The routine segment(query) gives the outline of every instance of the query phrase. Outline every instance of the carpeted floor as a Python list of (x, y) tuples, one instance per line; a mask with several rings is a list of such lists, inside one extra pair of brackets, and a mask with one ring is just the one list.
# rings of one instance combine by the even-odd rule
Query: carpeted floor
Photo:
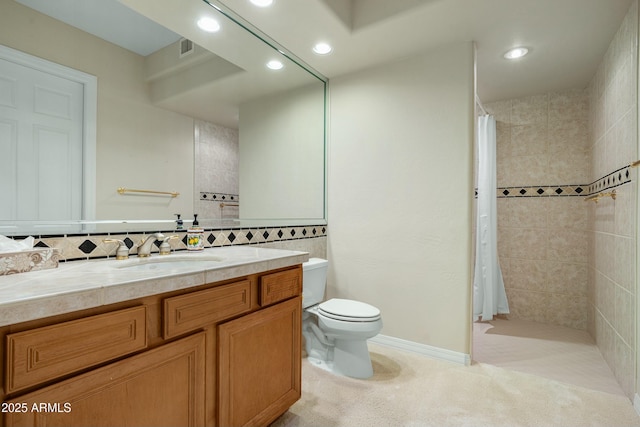
[(340, 426), (475, 426), (633, 426), (640, 427), (640, 420), (627, 397), (594, 390), (482, 363), (475, 363), (468, 367), (433, 359), (420, 355), (369, 343), (375, 375), (366, 381), (337, 376), (311, 365), (303, 358), (303, 387), (302, 398), (274, 423), (273, 427)]

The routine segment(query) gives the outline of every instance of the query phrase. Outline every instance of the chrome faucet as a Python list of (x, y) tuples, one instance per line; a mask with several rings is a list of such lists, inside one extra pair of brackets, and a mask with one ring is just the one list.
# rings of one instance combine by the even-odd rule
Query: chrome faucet
[(162, 240), (166, 237), (161, 233), (156, 233), (151, 235), (141, 242), (138, 247), (137, 252), (138, 257), (146, 257), (150, 256), (151, 248), (153, 243), (154, 243), (158, 240)]

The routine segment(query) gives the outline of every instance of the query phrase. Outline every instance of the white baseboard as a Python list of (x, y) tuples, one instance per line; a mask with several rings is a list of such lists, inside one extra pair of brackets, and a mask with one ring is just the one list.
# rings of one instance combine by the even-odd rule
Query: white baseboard
[(393, 348), (409, 351), (430, 357), (435, 359), (448, 361), (467, 366), (471, 364), (471, 359), (470, 354), (467, 354), (423, 344), (402, 339), (378, 334), (369, 340), (371, 342)]
[(633, 406), (637, 414), (640, 416), (640, 396), (637, 392), (634, 397)]

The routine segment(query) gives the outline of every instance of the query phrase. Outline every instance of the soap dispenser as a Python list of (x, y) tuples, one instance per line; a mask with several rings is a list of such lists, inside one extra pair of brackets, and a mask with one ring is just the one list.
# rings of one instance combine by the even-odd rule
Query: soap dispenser
[(194, 214), (194, 218), (192, 226), (187, 230), (187, 250), (195, 251), (204, 249), (204, 231), (199, 225), (197, 218), (197, 214)]

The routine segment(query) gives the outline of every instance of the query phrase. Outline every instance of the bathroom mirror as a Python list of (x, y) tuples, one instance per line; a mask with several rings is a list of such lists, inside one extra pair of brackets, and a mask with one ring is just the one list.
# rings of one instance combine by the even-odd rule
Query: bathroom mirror
[[(97, 77), (97, 106), (95, 154), (95, 215), (91, 218), (0, 218), (0, 234), (11, 235), (170, 229), (177, 212), (187, 221), (197, 212), (202, 224), (212, 226), (324, 223), (325, 210), (325, 110), (326, 80), (224, 7), (220, 2), (197, 0), (58, 0), (53, 7), (48, 0), (7, 0), (0, 7), (0, 45)], [(134, 52), (133, 41), (145, 47), (144, 37), (153, 33), (147, 24), (162, 34), (151, 38), (162, 43), (148, 51)], [(195, 24), (202, 17), (214, 18), (221, 28), (209, 34)], [(169, 194), (118, 192), (119, 188), (156, 191)], [(266, 64), (275, 60), (282, 62), (280, 70), (269, 69)], [(129, 40), (108, 39), (115, 34)], [(112, 11), (122, 7), (127, 14)]]

